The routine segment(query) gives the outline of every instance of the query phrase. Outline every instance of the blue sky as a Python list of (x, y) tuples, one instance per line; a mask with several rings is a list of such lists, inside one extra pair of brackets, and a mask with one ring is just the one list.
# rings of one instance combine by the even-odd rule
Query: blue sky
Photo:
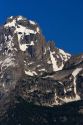
[(68, 52), (72, 53), (73, 54), (78, 54), (83, 52), (83, 0), (1, 0), (0, 3), (0, 23), (1, 25), (4, 21), (5, 23), (6, 18), (13, 15), (22, 15), (28, 18), (29, 19), (35, 20), (40, 26), (42, 30), (43, 34), (44, 34), (47, 41), (49, 40), (53, 40), (56, 42), (56, 46), (62, 48)]

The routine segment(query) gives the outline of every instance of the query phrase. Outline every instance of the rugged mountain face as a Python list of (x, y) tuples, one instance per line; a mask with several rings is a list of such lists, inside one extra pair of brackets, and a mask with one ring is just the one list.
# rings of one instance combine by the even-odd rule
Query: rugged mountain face
[[(17, 61), (21, 60), (22, 60), (21, 63), (24, 63), (22, 64), (21, 64), (24, 69), (25, 74), (32, 76), (35, 75), (41, 74), (44, 72), (48, 72), (57, 71), (62, 69), (65, 63), (70, 57), (71, 55), (67, 53), (66, 54), (63, 50), (56, 48), (55, 47), (53, 42), (46, 43), (44, 38), (39, 27), (38, 26), (35, 22), (28, 20), (26, 18), (19, 16), (17, 17), (12, 17), (8, 18), (7, 22), (6, 23), (1, 29), (1, 33), (0, 37), (1, 45), (0, 47), (1, 53), (4, 53), (4, 56), (11, 57), (12, 62), (15, 62), (12, 60), (16, 60), (15, 64), (18, 64), (19, 62)], [(17, 54), (19, 59), (17, 60)], [(16, 57), (13, 57), (14, 56)]]
[(55, 46), (54, 42), (47, 42), (41, 32), (41, 30), (38, 25), (38, 24), (33, 21), (25, 19), (27, 18), (20, 16), (13, 17), (13, 16), (9, 18), (8, 18), (6, 22), (3, 26), (0, 27), (0, 107), (1, 105), (0, 111), (0, 115), (4, 114), (8, 109), (11, 105), (16, 104), (18, 103), (17, 99), (18, 97), (23, 99), (29, 103), (32, 103), (38, 105), (46, 106), (50, 106), (61, 105), (69, 102), (81, 100), (83, 99), (83, 54), (77, 55), (78, 56), (73, 56), (56, 47)]

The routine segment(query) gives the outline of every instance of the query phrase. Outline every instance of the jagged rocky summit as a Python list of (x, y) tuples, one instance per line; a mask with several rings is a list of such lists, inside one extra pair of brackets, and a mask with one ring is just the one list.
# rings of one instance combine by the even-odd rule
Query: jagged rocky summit
[(46, 41), (37, 23), (33, 22), (35, 21), (28, 20), (24, 17), (20, 16), (12, 16), (10, 17), (9, 17), (4, 25), (0, 26), (0, 112), (1, 114), (7, 111), (8, 107), (10, 107), (10, 104), (18, 103), (17, 98), (19, 98), (23, 99), (29, 103), (32, 103), (38, 105), (46, 106), (50, 106), (61, 105), (69, 102), (81, 100), (83, 99), (83, 54), (80, 54), (76, 56), (72, 56), (71, 54), (67, 53), (61, 49), (57, 48), (54, 43), (55, 42), (46, 42)]

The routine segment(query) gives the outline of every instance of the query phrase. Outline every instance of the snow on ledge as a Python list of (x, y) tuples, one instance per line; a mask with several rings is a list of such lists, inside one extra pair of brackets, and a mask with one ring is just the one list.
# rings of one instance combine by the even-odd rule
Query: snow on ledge
[(29, 19), (30, 24), (35, 25), (36, 23), (34, 21), (30, 20)]
[(34, 71), (32, 71), (28, 70), (30, 71), (25, 71), (25, 74), (31, 76), (37, 75), (38, 74)]

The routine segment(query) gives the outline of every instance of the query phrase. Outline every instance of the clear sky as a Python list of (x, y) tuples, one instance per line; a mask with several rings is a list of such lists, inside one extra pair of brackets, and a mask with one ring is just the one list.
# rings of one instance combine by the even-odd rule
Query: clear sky
[(28, 18), (29, 19), (35, 20), (40, 26), (42, 30), (43, 34), (44, 34), (47, 41), (49, 40), (53, 40), (55, 41), (57, 46), (61, 48), (62, 48), (68, 52), (72, 53), (73, 54), (82, 53), (83, 51), (83, 0), (1, 0), (0, 3), (0, 23), (1, 25), (4, 21), (5, 23), (6, 18), (13, 15), (14, 16), (18, 15), (22, 15)]

